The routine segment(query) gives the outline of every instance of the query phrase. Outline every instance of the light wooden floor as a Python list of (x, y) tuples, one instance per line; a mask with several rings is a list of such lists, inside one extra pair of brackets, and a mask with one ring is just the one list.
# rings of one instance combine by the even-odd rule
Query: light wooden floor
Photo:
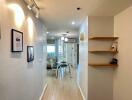
[(70, 75), (66, 75), (64, 76), (66, 77), (57, 79), (54, 77), (48, 77), (48, 86), (42, 99), (43, 100), (83, 100), (79, 90), (75, 81), (75, 77), (73, 75), (71, 79), (69, 76)]

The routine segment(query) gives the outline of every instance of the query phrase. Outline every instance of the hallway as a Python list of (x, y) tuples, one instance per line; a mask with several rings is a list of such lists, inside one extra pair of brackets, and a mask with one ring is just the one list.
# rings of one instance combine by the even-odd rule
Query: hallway
[(48, 85), (44, 95), (42, 99), (43, 100), (83, 100), (80, 93), (76, 83), (74, 79), (73, 78), (69, 79), (71, 78), (58, 79), (54, 78), (49, 78), (48, 81)]
[(132, 54), (132, 44), (131, 46), (132, 38), (132, 0), (0, 0), (0, 100), (132, 100), (132, 60), (131, 62)]

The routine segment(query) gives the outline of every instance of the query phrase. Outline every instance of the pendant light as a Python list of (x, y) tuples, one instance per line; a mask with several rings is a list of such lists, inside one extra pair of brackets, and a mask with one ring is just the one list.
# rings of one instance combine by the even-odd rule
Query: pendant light
[(68, 40), (68, 38), (65, 38), (65, 42), (69, 41)]

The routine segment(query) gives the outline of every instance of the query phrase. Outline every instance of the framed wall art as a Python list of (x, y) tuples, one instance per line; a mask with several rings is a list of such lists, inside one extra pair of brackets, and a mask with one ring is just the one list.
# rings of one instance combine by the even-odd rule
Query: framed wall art
[(1, 26), (2, 22), (1, 19), (1, 15), (0, 18), (0, 40), (1, 38)]
[(23, 52), (23, 32), (18, 31), (14, 29), (12, 29), (11, 32), (11, 51), (14, 52)]
[(1, 38), (1, 22), (0, 24), (0, 40)]
[(27, 46), (27, 62), (30, 62), (34, 60), (34, 47), (32, 46)]

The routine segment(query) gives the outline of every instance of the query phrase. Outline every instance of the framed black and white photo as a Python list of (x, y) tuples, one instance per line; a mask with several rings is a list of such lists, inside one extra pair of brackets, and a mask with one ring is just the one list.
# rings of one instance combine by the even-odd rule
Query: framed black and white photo
[(1, 38), (1, 22), (0, 24), (0, 40)]
[(27, 62), (30, 62), (34, 60), (34, 47), (32, 46), (27, 46)]
[(0, 40), (1, 38), (1, 26), (2, 22), (1, 19), (1, 15), (0, 18)]
[(12, 29), (11, 32), (11, 51), (14, 52), (23, 52), (23, 32), (18, 31), (14, 29)]

